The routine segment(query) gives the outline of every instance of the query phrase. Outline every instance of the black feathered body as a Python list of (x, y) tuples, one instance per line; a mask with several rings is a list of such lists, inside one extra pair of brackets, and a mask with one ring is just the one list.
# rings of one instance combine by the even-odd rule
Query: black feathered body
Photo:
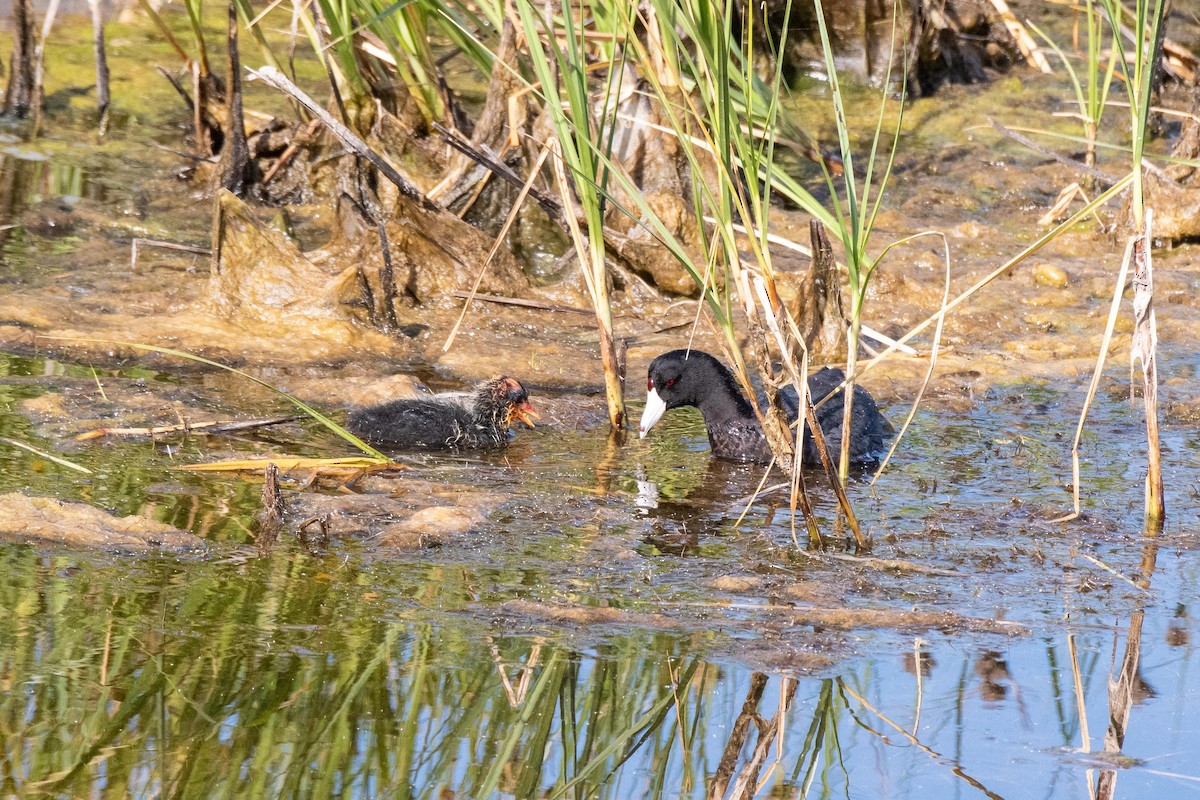
[(418, 399), (403, 399), (355, 410), (350, 415), (347, 422), (348, 429), (371, 444), (396, 447), (440, 449), (492, 449), (505, 446), (510, 438), (510, 428), (518, 407), (531, 411), (524, 388), (512, 378), (500, 378), (482, 385), (470, 393), (457, 392), (440, 394)]
[[(753, 463), (770, 463), (773, 455), (753, 408), (743, 394), (732, 373), (721, 362), (704, 352), (676, 350), (655, 358), (649, 370), (649, 386), (658, 394), (668, 409), (683, 406), (696, 406), (704, 416), (712, 454), (725, 459)], [(890, 427), (871, 396), (862, 386), (855, 386), (850, 429), (850, 462), (857, 464), (872, 463), (881, 455)], [(845, 393), (843, 389), (828, 399), (815, 412), (831, 456), (836, 460), (841, 448)], [(826, 367), (808, 377), (808, 389), (815, 403), (823, 399), (844, 380), (844, 372), (839, 369)], [(780, 401), (791, 425), (799, 416), (798, 394), (790, 385), (780, 390)], [(802, 463), (811, 466), (820, 464), (820, 454), (806, 424)], [(765, 407), (765, 400), (760, 400), (760, 407)]]

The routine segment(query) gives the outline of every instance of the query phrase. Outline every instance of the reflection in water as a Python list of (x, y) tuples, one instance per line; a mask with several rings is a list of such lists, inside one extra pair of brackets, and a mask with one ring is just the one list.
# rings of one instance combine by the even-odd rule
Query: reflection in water
[(927, 677), (931, 675), (933, 668), (937, 666), (936, 658), (929, 651), (919, 646), (911, 652), (905, 653), (902, 659), (903, 670), (907, 673), (914, 676)]
[[(103, 200), (105, 193), (102, 184), (88, 180), (85, 170), (76, 164), (0, 153), (0, 266), (21, 257), (28, 246), (26, 238), (30, 231), (49, 237), (64, 235), (70, 228), (72, 207), (80, 199)], [(40, 203), (44, 204), (34, 216), (27, 215), (28, 211)]]
[[(1155, 695), (1140, 675), (1143, 627), (1145, 620), (1144, 603), (1139, 599), (1132, 614), (1127, 628), (1125, 649), (1116, 678), (1109, 681), (1108, 724), (1104, 739), (1104, 752), (1116, 760), (1121, 756), (1127, 734), (1133, 705)], [(1144, 592), (1148, 592), (1157, 562), (1158, 546), (1156, 522), (1147, 521), (1141, 563), (1134, 583)], [(1111, 769), (1101, 770), (1096, 780), (1095, 796), (1100, 800), (1111, 800), (1116, 797), (1117, 772)]]
[(1165, 640), (1169, 647), (1187, 647), (1190, 643), (1190, 632), (1188, 626), (1189, 619), (1185, 605), (1179, 604), (1176, 608), (1174, 616), (1168, 626)]
[[(110, 563), (41, 558), (30, 547), (12, 546), (0, 550), (0, 564), (10, 580), (0, 591), (0, 683), (12, 689), (0, 697), (0, 721), (12, 746), (3, 753), (4, 792), (115, 797), (156, 795), (208, 796), (213, 786), (226, 786), (231, 796), (682, 797), (911, 796), (922, 787), (940, 787), (932, 796), (1021, 796), (1022, 776), (959, 744), (964, 730), (980, 729), (992, 749), (1011, 740), (1022, 748), (1044, 748), (1035, 719), (1009, 728), (1010, 703), (1001, 695), (973, 705), (966, 690), (972, 672), (997, 685), (1009, 681), (1012, 657), (991, 649), (969, 659), (946, 638), (921, 645), (919, 681), (908, 670), (913, 656), (889, 671), (886, 661), (860, 660), (835, 679), (770, 675), (697, 657), (692, 635), (631, 631), (579, 648), (555, 635), (519, 633), (532, 622), (507, 616), (499, 628), (462, 619), (452, 624), (431, 604), (469, 603), (481, 576), (443, 566), (351, 564), (362, 580), (347, 584), (332, 577), (347, 566), (343, 556), (312, 558), (298, 551), (253, 559), (233, 571), (220, 564), (152, 560), (115, 573)], [(940, 677), (931, 665), (938, 659), (963, 662)]]
[[(863, 485), (850, 485), (873, 520), (879, 550), (939, 570), (928, 575), (829, 557), (796, 556), (785, 516), (786, 492), (759, 498), (735, 527), (762, 470), (714, 461), (701, 451), (703, 428), (647, 443), (541, 429), (524, 436), (499, 459), (423, 463), (401, 480), (452, 479), (507, 498), (485, 528), (439, 549), (400, 554), (310, 530), (306, 541), (287, 525), (272, 549), (259, 554), (247, 532), (260, 503), (257, 483), (179, 474), (158, 442), (111, 442), (70, 452), (102, 477), (78, 479), (27, 453), (0, 449), (4, 489), (71, 495), (126, 513), (142, 511), (208, 538), (211, 552), (189, 559), (67, 554), (10, 543), (0, 550), (0, 796), (349, 797), (473, 798), (1018, 797), (1091, 798), (1164, 796), (1164, 772), (1190, 777), (1198, 751), (1185, 710), (1200, 691), (1200, 671), (1189, 669), (1188, 610), (1200, 585), (1178, 531), (1168, 540), (1181, 568), (1150, 583), (1155, 552), (1137, 553), (1117, 520), (1100, 519), (1068, 528), (1048, 526), (1009, 496), (1052, 471), (1036, 448), (997, 449), (960, 424), (919, 427), (925, 445), (899, 460), (887, 503), (870, 505)], [(92, 370), (0, 359), (0, 425), (6, 434), (50, 450), (70, 445), (22, 405), (41, 391), (96, 391)], [(1020, 622), (1035, 632), (1023, 637), (944, 627), (840, 627), (836, 616), (951, 611)], [(940, 480), (934, 453), (956, 451), (957, 465), (982, 452), (1016, 468)], [(203, 457), (203, 443), (171, 440), (183, 459)], [(818, 513), (833, 516), (833, 498), (813, 488)], [(1108, 754), (1091, 736), (1106, 711)], [(1109, 694), (1109, 664), (1129, 688)], [(1125, 659), (1112, 641), (1129, 619)], [(107, 391), (137, 376), (106, 374)], [(933, 489), (913, 495), (918, 475)]]
[(981, 678), (980, 693), (985, 702), (998, 702), (1007, 698), (1008, 694), (1007, 684), (1011, 677), (1008, 671), (1008, 665), (999, 652), (988, 650), (981, 653), (975, 661), (975, 672)]

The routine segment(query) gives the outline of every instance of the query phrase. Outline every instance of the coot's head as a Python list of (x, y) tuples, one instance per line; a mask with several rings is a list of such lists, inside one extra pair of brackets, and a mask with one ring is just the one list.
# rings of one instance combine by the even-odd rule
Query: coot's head
[(531, 428), (535, 426), (533, 421), (541, 417), (534, 409), (529, 400), (527, 391), (519, 381), (510, 377), (502, 376), (484, 385), (479, 397), (486, 404), (486, 409), (502, 430), (510, 428), (514, 420), (522, 422)]
[(663, 354), (654, 359), (648, 370), (647, 393), (646, 405), (640, 423), (640, 437), (644, 438), (649, 431), (667, 410), (683, 406), (700, 406), (703, 401), (727, 382), (728, 371), (717, 359), (701, 351), (680, 349)]

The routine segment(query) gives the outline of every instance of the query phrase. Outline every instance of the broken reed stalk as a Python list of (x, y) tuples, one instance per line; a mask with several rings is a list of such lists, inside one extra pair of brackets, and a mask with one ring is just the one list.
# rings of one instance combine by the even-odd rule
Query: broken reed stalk
[[(1109, 721), (1104, 738), (1104, 752), (1115, 758), (1121, 754), (1129, 723), (1132, 707), (1135, 702), (1135, 692), (1140, 682), (1139, 668), (1142, 644), (1141, 639), (1145, 613), (1144, 609), (1139, 609), (1131, 615), (1120, 669), (1114, 681), (1110, 676), (1108, 694), (1108, 715)], [(1114, 798), (1118, 772), (1112, 768), (1102, 770), (1097, 777), (1094, 798)]]
[(5, 91), (4, 108), (4, 115), (23, 118), (29, 113), (34, 96), (34, 88), (35, 84), (34, 53), (36, 45), (36, 35), (34, 31), (34, 12), (32, 0), (14, 0), (12, 7), (13, 46), (7, 86)]
[(1151, 253), (1152, 233), (1152, 211), (1146, 208), (1143, 229), (1134, 240), (1132, 253), (1133, 271), (1132, 279), (1133, 293), (1134, 332), (1131, 347), (1131, 370), (1135, 361), (1140, 362), (1142, 371), (1143, 399), (1147, 439), (1147, 456), (1148, 460), (1145, 490), (1145, 508), (1148, 519), (1161, 523), (1165, 513), (1165, 504), (1158, 425), (1157, 400), (1157, 333), (1155, 313), (1153, 306), (1153, 286)]
[(1142, 361), (1143, 393), (1146, 419), (1148, 464), (1145, 497), (1145, 515), (1149, 521), (1160, 523), (1165, 513), (1157, 419), (1156, 325), (1152, 302), (1151, 247), (1151, 213), (1145, 206), (1145, 194), (1143, 178), (1145, 145), (1149, 136), (1149, 122), (1156, 70), (1161, 50), (1163, 25), (1169, 0), (1136, 0), (1134, 16), (1136, 20), (1133, 53), (1126, 52), (1122, 40), (1122, 15), (1128, 12), (1119, 0), (1102, 0), (1112, 33), (1113, 46), (1122, 50), (1121, 68), (1127, 82), (1130, 119), (1132, 174), (1130, 206), (1135, 238), (1132, 258), (1133, 266), (1135, 330), (1133, 344), (1133, 358)]
[[(861, 550), (869, 550), (871, 545), (862, 533), (852, 507), (846, 495), (840, 475), (828, 453), (823, 433), (820, 428), (810, 396), (804, 407), (804, 415), (814, 439), (823, 466), (837, 497), (839, 505), (855, 538), (857, 547)], [(849, 386), (846, 390), (847, 404), (853, 388)]]
[[(753, 797), (759, 793), (778, 766), (782, 753), (782, 743), (786, 730), (786, 721), (798, 684), (798, 680), (780, 675), (781, 685), (778, 709), (776, 715), (769, 720), (756, 719), (758, 734), (753, 750), (741, 767), (733, 784), (731, 797), (744, 798)], [(760, 777), (763, 765), (777, 739), (780, 746), (776, 758), (767, 769), (765, 774)]]
[(262, 506), (258, 515), (259, 528), (255, 539), (261, 551), (268, 551), (278, 538), (282, 526), (284, 514), (284, 504), (279, 481), (279, 467), (274, 463), (269, 463), (264, 470), (264, 482), (261, 496)]
[[(787, 440), (778, 445), (772, 440), (773, 464), (777, 459), (789, 473), (791, 532), (794, 543), (799, 546), (795, 531), (795, 511), (800, 508), (811, 544), (821, 546), (823, 540), (802, 473), (802, 457), (805, 425), (797, 424), (793, 442), (788, 429), (788, 422), (777, 399), (778, 394), (770, 361), (768, 344), (759, 319), (764, 320), (767, 328), (773, 335), (785, 369), (789, 374), (801, 407), (811, 404), (807, 383), (808, 350), (802, 338), (786, 336), (779, 323), (779, 315), (784, 315), (791, 329), (795, 327), (790, 314), (779, 300), (777, 293), (769, 289), (765, 278), (756, 275), (750, 278), (748, 272), (742, 272), (744, 287), (740, 292), (750, 302), (757, 298), (757, 308), (747, 307), (747, 318), (761, 341), (758, 351), (769, 405), (765, 415), (752, 403), (769, 440), (773, 434)], [(799, 367), (796, 363), (795, 345), (800, 348)], [(788, 461), (780, 460), (780, 455), (787, 455)], [(750, 291), (751, 279), (754, 291)]]
[(250, 182), (251, 163), (243, 115), (242, 92), (242, 81), (240, 63), (237, 10), (235, 4), (230, 0), (228, 8), (227, 30), (228, 60), (226, 84), (227, 117), (228, 121), (223, 144), (219, 171), (221, 187), (229, 191), (239, 198), (244, 196)]
[(733, 777), (752, 726), (758, 727), (759, 721), (758, 708), (769, 680), (767, 674), (755, 672), (751, 674), (750, 683), (741, 709), (731, 729), (717, 766), (708, 786), (708, 798), (725, 798), (730, 781)]
[(45, 42), (49, 35), (55, 20), (59, 5), (59, 0), (50, 0), (43, 21), (42, 30), (35, 46), (34, 61), (34, 81), (32, 89), (32, 106), (33, 118), (31, 139), (39, 135), (44, 118), (44, 52)]
[(397, 292), (395, 280), (395, 271), (391, 249), (386, 226), (386, 221), (377, 215), (373, 214), (381, 249), (382, 265), (379, 271), (379, 280), (382, 296), (379, 306), (382, 318), (382, 326), (385, 331), (391, 331), (397, 329), (399, 325), (395, 310), (395, 301)]
[[(726, 269), (738, 288), (738, 296), (742, 299), (751, 340), (756, 343), (751, 352), (755, 356), (768, 402), (766, 411), (757, 408), (757, 403), (752, 403), (772, 451), (783, 468), (790, 471), (799, 459), (798, 452), (794, 450), (788, 419), (778, 398), (781, 382), (776, 377), (770, 354), (767, 330), (771, 331), (784, 359), (783, 369), (788, 372), (798, 396), (803, 397), (807, 383), (802, 372), (796, 369), (793, 349), (783, 335), (777, 314), (785, 313), (772, 281), (751, 272), (738, 261)], [(741, 352), (736, 350), (733, 354), (739, 378), (749, 398), (755, 396)], [(732, 352), (735, 346), (731, 342), (728, 346)]]
[[(778, 301), (777, 295), (770, 294), (763, 277), (753, 276), (755, 295), (758, 299), (758, 310), (775, 339), (775, 343), (781, 354), (784, 367), (789, 373), (798, 396), (806, 426), (798, 419), (793, 463), (788, 465), (793, 471), (793, 486), (803, 489), (802, 479), (797, 479), (794, 472), (801, 467), (803, 448), (803, 437), (805, 429), (812, 436), (824, 469), (837, 498), (839, 506), (855, 538), (858, 550), (869, 550), (871, 545), (862, 533), (855, 514), (844, 489), (844, 484), (827, 451), (823, 432), (815, 414), (813, 399), (807, 390), (807, 350), (795, 322)], [(820, 535), (805, 494), (798, 497), (805, 513), (811, 541), (820, 543)], [(790, 336), (786, 336), (779, 323), (779, 315), (785, 319)], [(797, 345), (803, 350), (798, 369), (794, 349)], [(793, 493), (793, 511), (797, 497)], [(847, 388), (845, 393), (850, 394), (853, 388)], [(748, 290), (746, 296), (751, 296)]]

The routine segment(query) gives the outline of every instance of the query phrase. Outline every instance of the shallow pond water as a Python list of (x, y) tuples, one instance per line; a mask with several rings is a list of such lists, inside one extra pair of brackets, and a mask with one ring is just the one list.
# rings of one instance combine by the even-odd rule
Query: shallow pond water
[[(4, 732), (0, 792), (25, 796), (702, 797), (714, 787), (761, 784), (761, 796), (866, 797), (1088, 797), (1098, 781), (1117, 780), (1116, 797), (1176, 796), (1196, 789), (1198, 669), (1191, 661), (1196, 602), (1200, 456), (1194, 427), (1166, 425), (1171, 521), (1158, 536), (1145, 536), (1138, 525), (1141, 466), (1125, 445), (1139, 425), (1127, 402), (1102, 393), (1085, 446), (1087, 518), (1064, 526), (1047, 521), (1070, 508), (1064, 485), (1070, 442), (1053, 410), (1077, 404), (1082, 387), (992, 388), (966, 412), (921, 413), (896, 462), (871, 491), (864, 477), (849, 490), (880, 557), (920, 567), (851, 560), (845, 550), (796, 551), (780, 497), (755, 499), (740, 530), (733, 527), (761, 472), (709, 459), (699, 418), (674, 411), (646, 441), (608, 442), (600, 431), (549, 427), (523, 432), (505, 452), (479, 458), (419, 456), (398, 477), (372, 477), (366, 495), (425, 484), (455, 487), (459, 503), (486, 495), (486, 525), (417, 551), (380, 549), (368, 536), (285, 538), (264, 554), (253, 543), (259, 487), (252, 481), (179, 472), (171, 466), (227, 451), (294, 449), (313, 435), (299, 428), (230, 443), (216, 436), (86, 443), (69, 447), (69, 457), (97, 471), (82, 477), (25, 451), (1, 447), (3, 488), (81, 499), (123, 513), (144, 513), (206, 538), (203, 553), (141, 557), (9, 544), (0, 549), (0, 673)], [(2, 362), (0, 431), (40, 447), (63, 449), (20, 411), (26, 401), (98, 380), (110, 394), (188, 392), (203, 378), (105, 371), (9, 357)], [(1128, 713), (1120, 755), (1104, 754), (1112, 714)], [(829, 493), (814, 479), (814, 502), (827, 523), (832, 510)], [(1130, 688), (1124, 713), (1112, 684), (1124, 672)], [(291, 489), (292, 503), (331, 488)]]

